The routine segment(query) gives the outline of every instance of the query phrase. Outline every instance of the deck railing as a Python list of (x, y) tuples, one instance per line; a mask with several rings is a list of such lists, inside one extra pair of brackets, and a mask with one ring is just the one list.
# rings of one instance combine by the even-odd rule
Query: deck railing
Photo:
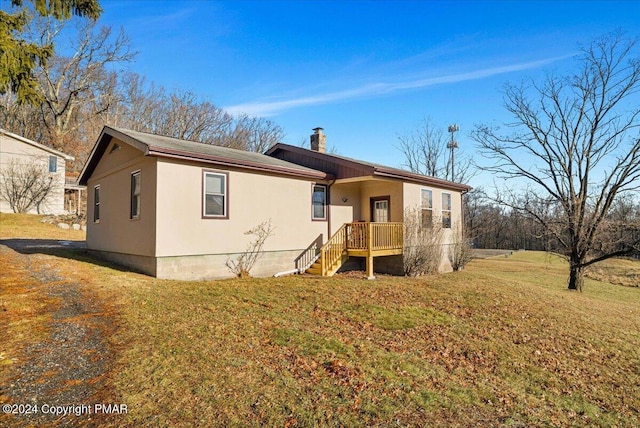
[(326, 275), (330, 270), (335, 269), (338, 263), (343, 257), (346, 251), (350, 250), (367, 253), (367, 256), (375, 256), (374, 252), (388, 250), (398, 250), (403, 248), (403, 223), (388, 223), (357, 222), (353, 223), (346, 223), (324, 244), (320, 250), (320, 259), (322, 275)]
[(347, 237), (347, 249), (356, 250), (370, 250), (375, 251), (380, 250), (403, 249), (403, 223), (385, 223), (363, 222), (346, 223)]

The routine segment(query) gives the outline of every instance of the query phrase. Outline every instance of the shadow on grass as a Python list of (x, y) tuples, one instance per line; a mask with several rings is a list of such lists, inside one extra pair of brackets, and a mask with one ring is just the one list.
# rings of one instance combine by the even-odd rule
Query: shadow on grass
[(86, 248), (86, 242), (82, 241), (47, 239), (0, 239), (0, 245), (4, 245), (23, 255), (42, 254), (85, 262), (104, 267), (106, 267), (123, 272), (137, 272), (129, 268), (102, 259), (98, 257)]

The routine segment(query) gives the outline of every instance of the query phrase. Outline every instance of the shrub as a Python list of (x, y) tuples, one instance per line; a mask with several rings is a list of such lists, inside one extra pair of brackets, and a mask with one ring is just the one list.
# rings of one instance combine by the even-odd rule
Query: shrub
[(225, 264), (232, 273), (241, 278), (251, 277), (250, 271), (263, 253), (262, 249), (266, 241), (273, 233), (274, 229), (271, 224), (271, 218), (244, 233), (246, 235), (254, 235), (255, 237), (248, 245), (246, 250), (242, 253), (234, 260), (228, 259)]
[(428, 274), (437, 273), (443, 256), (443, 230), (440, 222), (431, 222), (427, 225), (423, 224), (422, 213), (419, 208), (406, 208), (404, 215), (404, 237), (403, 266), (404, 274), (408, 276), (416, 276)]

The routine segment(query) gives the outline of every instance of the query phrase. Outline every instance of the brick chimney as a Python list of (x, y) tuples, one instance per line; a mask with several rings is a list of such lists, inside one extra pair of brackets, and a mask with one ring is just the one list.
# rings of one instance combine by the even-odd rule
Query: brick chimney
[(313, 129), (314, 133), (310, 137), (310, 142), (311, 150), (316, 151), (322, 153), (326, 153), (326, 136), (323, 132), (323, 128), (318, 127)]

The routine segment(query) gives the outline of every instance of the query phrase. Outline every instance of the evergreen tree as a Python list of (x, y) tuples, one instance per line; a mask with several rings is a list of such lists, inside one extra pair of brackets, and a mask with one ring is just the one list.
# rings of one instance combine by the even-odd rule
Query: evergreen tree
[(34, 12), (42, 16), (50, 16), (60, 20), (67, 20), (73, 15), (89, 18), (96, 21), (102, 11), (97, 0), (30, 0), (33, 9), (23, 5), (23, 0), (11, 0), (11, 4), (17, 9), (13, 14), (0, 10), (0, 95), (10, 91), (16, 94), (19, 102), (37, 103), (39, 99), (36, 89), (36, 83), (33, 72), (38, 64), (44, 64), (53, 54), (55, 48), (51, 44), (42, 46), (25, 40), (23, 33)]

